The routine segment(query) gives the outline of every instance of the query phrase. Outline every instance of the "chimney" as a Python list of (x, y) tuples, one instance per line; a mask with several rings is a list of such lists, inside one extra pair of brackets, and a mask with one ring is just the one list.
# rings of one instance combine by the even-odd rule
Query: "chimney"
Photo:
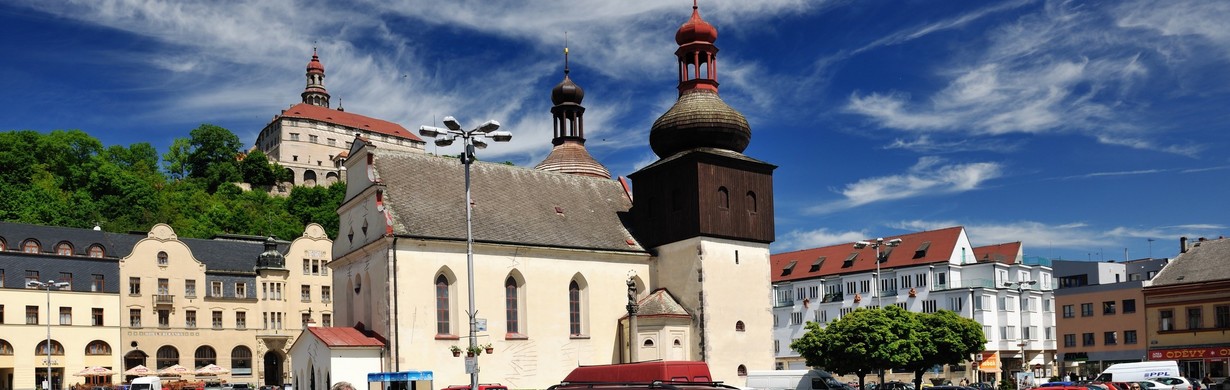
[(1188, 237), (1180, 237), (1180, 253), (1185, 253), (1188, 251), (1187, 238)]

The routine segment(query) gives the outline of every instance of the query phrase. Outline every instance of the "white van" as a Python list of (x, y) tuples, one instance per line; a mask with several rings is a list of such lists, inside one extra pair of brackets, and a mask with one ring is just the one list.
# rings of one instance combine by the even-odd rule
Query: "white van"
[(1101, 373), (1095, 381), (1114, 382), (1125, 382), (1146, 380), (1150, 380), (1160, 377), (1180, 377), (1177, 361), (1150, 361), (1146, 362), (1126, 363), (1113, 364)]
[(133, 379), (129, 387), (130, 390), (161, 390), (162, 388), (160, 378), (156, 376), (147, 376)]
[(820, 370), (772, 370), (768, 371), (749, 371), (747, 378), (746, 387), (759, 390), (847, 390), (848, 386), (833, 378), (828, 372)]

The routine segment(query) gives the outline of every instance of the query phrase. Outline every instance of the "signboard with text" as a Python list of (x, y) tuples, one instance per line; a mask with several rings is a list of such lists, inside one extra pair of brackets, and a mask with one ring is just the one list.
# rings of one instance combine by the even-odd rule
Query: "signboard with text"
[(1196, 359), (1223, 358), (1230, 358), (1230, 346), (1224, 346), (1222, 347), (1186, 348), (1164, 349), (1149, 350), (1149, 360), (1173, 360)]

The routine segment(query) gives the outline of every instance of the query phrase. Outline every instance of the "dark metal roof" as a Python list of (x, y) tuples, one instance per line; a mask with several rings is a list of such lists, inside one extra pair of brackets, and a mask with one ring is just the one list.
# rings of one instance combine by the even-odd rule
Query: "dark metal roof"
[(0, 238), (5, 242), (5, 251), (21, 251), (23, 242), (30, 238), (39, 241), (41, 253), (56, 254), (56, 245), (61, 242), (66, 241), (72, 244), (75, 256), (87, 256), (89, 247), (96, 244), (103, 245), (105, 258), (120, 258), (131, 252), (134, 243), (145, 236), (120, 233), (113, 233), (97, 230), (78, 228), (47, 226), (6, 222), (0, 222)]
[[(263, 241), (224, 239), (206, 239), (180, 238), (191, 250), (194, 258), (206, 265), (207, 273), (230, 271), (253, 273), (259, 256), (264, 250)], [(288, 250), (288, 242), (279, 242), (278, 251), (284, 253)]]
[[(472, 165), (473, 232), (475, 241), (538, 246), (634, 252), (646, 252), (623, 223), (631, 203), (621, 184), (614, 180), (536, 170), (494, 163), (477, 162)], [(392, 216), (394, 235), (465, 240), (464, 167), (457, 158), (375, 149), (374, 168), (378, 178), (386, 185), (385, 201)]]

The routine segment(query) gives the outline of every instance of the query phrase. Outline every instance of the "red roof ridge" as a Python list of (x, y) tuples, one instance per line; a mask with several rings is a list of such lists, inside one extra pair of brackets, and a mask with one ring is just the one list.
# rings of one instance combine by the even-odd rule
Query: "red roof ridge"
[(403, 139), (408, 139), (419, 142), (424, 142), (421, 138), (396, 123), (349, 112), (336, 110), (305, 103), (298, 103), (283, 111), (273, 119), (276, 120), (281, 117), (311, 119), (346, 126), (351, 128), (367, 130)]
[(358, 329), (351, 327), (308, 327), (307, 331), (311, 333), (324, 344), (330, 347), (382, 347), (386, 344), (377, 338), (366, 334)]
[[(866, 272), (875, 269), (877, 262), (876, 249), (869, 246), (859, 249), (853, 247), (854, 241), (826, 246), (770, 255), (772, 282), (778, 282), (816, 278), (826, 276)], [(949, 261), (964, 230), (962, 225), (943, 228), (881, 237), (886, 240), (901, 239), (903, 243), (896, 247), (880, 248), (881, 253), (885, 255), (885, 260), (878, 263), (881, 268), (900, 268)]]

